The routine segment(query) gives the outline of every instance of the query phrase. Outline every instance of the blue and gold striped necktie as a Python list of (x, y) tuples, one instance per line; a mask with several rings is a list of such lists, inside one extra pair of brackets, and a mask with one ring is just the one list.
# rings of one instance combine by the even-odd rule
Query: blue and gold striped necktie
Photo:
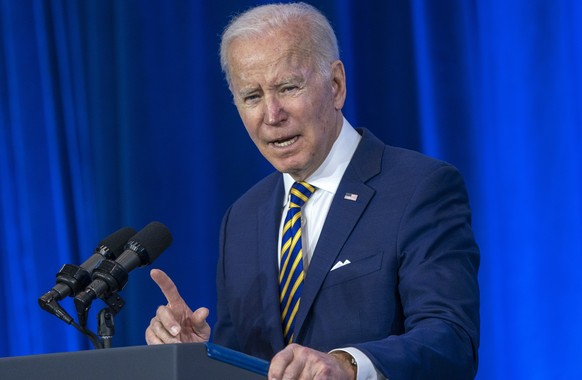
[(301, 238), (301, 208), (313, 193), (316, 188), (305, 182), (295, 182), (292, 187), (290, 193), (290, 198), (289, 209), (286, 215), (282, 234), (280, 272), (280, 305), (284, 339), (286, 344), (291, 344), (294, 340), (293, 332), (295, 316), (299, 307), (300, 298), (304, 278), (302, 245)]

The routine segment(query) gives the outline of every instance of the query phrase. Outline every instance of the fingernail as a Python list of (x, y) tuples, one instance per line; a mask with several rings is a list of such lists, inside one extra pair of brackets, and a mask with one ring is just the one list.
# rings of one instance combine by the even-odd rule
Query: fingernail
[(176, 326), (175, 326), (171, 328), (171, 332), (173, 336), (176, 336), (179, 332), (179, 328)]

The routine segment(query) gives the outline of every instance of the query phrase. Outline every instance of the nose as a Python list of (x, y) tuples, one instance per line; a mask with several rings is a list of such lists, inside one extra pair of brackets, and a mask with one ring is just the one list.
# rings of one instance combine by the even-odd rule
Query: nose
[(272, 95), (265, 98), (265, 102), (264, 123), (268, 125), (275, 126), (286, 120), (287, 115), (282, 104), (279, 99), (275, 96)]

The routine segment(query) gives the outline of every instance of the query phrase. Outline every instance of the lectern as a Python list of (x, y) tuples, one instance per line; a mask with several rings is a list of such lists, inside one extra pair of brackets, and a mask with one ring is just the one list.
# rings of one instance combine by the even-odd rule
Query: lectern
[(51, 354), (4, 358), (0, 359), (0, 379), (13, 380), (59, 380), (64, 379), (107, 380), (166, 380), (229, 379), (246, 380), (265, 379), (269, 362), (209, 343), (193, 343), (191, 344), (179, 344), (129, 347)]

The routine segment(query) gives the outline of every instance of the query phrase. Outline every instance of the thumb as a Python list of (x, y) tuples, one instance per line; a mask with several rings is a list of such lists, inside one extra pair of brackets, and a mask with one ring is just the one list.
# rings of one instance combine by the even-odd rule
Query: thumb
[(206, 320), (209, 314), (209, 309), (205, 308), (206, 307), (201, 307), (192, 313), (192, 318), (193, 328), (196, 334), (204, 338), (204, 339), (208, 339), (210, 335), (210, 327)]
[(201, 324), (206, 323), (206, 320), (209, 315), (209, 309), (205, 308), (206, 307), (201, 307), (192, 313), (192, 317), (195, 322)]

